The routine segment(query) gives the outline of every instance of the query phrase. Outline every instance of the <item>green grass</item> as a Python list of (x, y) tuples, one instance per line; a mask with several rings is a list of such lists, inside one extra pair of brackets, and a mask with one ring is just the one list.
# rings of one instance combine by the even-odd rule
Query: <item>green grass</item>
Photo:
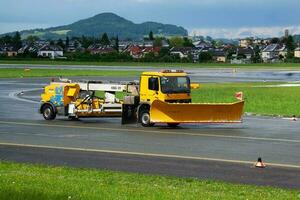
[(52, 33), (60, 35), (65, 35), (70, 31), (72, 30), (59, 30), (57, 31), (51, 31), (51, 33)]
[(252, 69), (263, 68), (272, 68), (279, 69), (277, 68), (294, 69), (299, 69), (300, 67), (300, 63), (276, 63), (268, 64), (264, 63), (248, 64), (240, 65), (225, 63), (152, 63), (130, 62), (100, 62), (74, 61), (52, 60), (0, 60), (0, 64), (20, 64), (24, 65), (28, 64), (45, 65), (83, 65), (106, 66), (147, 66), (164, 68), (165, 67), (178, 67), (176, 68), (185, 67), (193, 67), (197, 68), (197, 67), (201, 68), (205, 67), (214, 68), (245, 68), (249, 69), (254, 68)]
[(193, 91), (193, 102), (232, 102), (236, 100), (234, 96), (235, 92), (242, 91), (246, 100), (245, 107), (246, 112), (259, 114), (266, 115), (277, 115), (290, 116), (295, 115), (300, 116), (300, 87), (256, 87), (259, 86), (272, 85), (276, 83), (227, 83), (223, 84), (201, 84), (201, 88)]
[(124, 199), (132, 199), (140, 200), (147, 199), (164, 200), (168, 199), (172, 200), (179, 199), (223, 199), (227, 200), (238, 199), (247, 199), (252, 200), (263, 199), (267, 200), (280, 199), (284, 200), (289, 199), (300, 199), (300, 190), (295, 190), (283, 189), (277, 188), (234, 184), (210, 180), (200, 180), (189, 178), (181, 178), (147, 175), (99, 170), (78, 169), (58, 167), (53, 167), (37, 165), (20, 164), (4, 162), (0, 162), (0, 199), (6, 199), (15, 200), (19, 199), (26, 200), (37, 200), (76, 199), (84, 200), (103, 199), (107, 200)]
[(62, 76), (66, 77), (75, 76), (139, 76), (141, 72), (131, 71), (115, 71), (103, 70), (105, 71), (99, 70), (78, 70), (58, 69), (31, 69), (27, 71), (23, 69), (11, 68), (12, 69), (7, 68), (3, 68), (2, 70), (0, 67), (0, 78), (11, 78), (32, 77), (47, 77)]

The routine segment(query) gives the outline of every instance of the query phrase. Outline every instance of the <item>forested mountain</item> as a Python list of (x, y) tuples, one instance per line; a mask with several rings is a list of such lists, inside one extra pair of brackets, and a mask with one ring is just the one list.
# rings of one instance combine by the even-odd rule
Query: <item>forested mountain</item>
[(113, 13), (102, 13), (90, 18), (84, 19), (68, 25), (61, 26), (44, 29), (39, 29), (20, 31), (22, 38), (26, 38), (27, 36), (32, 35), (37, 36), (42, 39), (56, 39), (75, 36), (79, 37), (83, 35), (88, 36), (98, 37), (106, 32), (110, 37), (115, 37), (117, 36), (121, 39), (131, 39), (136, 40), (141, 39), (151, 31), (156, 35), (169, 36), (185, 36), (188, 34), (186, 29), (182, 27), (174, 25), (169, 24), (165, 24), (154, 22), (148, 22), (137, 24), (133, 22), (119, 16)]

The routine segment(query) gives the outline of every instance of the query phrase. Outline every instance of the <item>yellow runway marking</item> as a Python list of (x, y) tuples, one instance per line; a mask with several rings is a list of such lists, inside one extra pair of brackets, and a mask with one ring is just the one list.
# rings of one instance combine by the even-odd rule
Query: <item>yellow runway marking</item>
[(178, 133), (169, 131), (146, 130), (139, 129), (117, 128), (96, 127), (86, 127), (71, 125), (48, 124), (31, 123), (27, 122), (16, 122), (4, 121), (0, 121), (0, 124), (9, 124), (20, 125), (33, 126), (52, 127), (67, 128), (86, 129), (99, 130), (118, 131), (135, 132), (152, 133), (165, 134), (178, 135), (199, 136), (207, 137), (226, 138), (236, 139), (257, 140), (268, 141), (279, 142), (283, 142), (300, 143), (300, 140), (295, 140), (278, 138), (274, 138), (254, 137), (239, 136), (223, 135), (208, 134), (198, 133), (194, 133), (182, 132)]
[[(79, 148), (71, 147), (63, 147), (55, 146), (37, 145), (26, 144), (8, 143), (1, 143), (0, 141), (0, 145), (16, 147), (20, 147), (39, 148), (49, 149), (62, 150), (79, 151), (86, 152), (107, 153), (126, 155), (141, 156), (153, 157), (168, 158), (188, 159), (195, 160), (211, 161), (222, 162), (240, 164), (254, 165), (254, 162), (248, 161), (239, 160), (223, 159), (215, 158), (201, 157), (189, 156), (175, 155), (167, 154), (145, 153), (141, 152), (121, 151), (114, 150), (100, 149)], [(286, 164), (276, 163), (266, 163), (267, 166), (279, 167), (288, 168), (295, 168), (300, 169), (299, 165)]]
[(49, 127), (70, 128), (83, 129), (100, 130), (115, 131), (119, 131), (124, 132), (124, 131), (128, 132), (132, 132), (153, 133), (159, 134), (180, 135), (194, 136), (203, 137), (210, 137), (219, 138), (236, 139), (255, 140), (260, 141), (279, 142), (300, 143), (300, 140), (297, 140), (278, 138), (254, 137), (239, 136), (225, 135), (208, 134), (202, 133), (194, 133), (182, 132), (178, 133), (169, 131), (147, 130), (138, 129), (118, 128), (97, 127), (87, 127), (71, 125), (50, 124), (44, 124), (25, 122), (2, 121), (1, 121), (0, 120), (0, 124), (6, 124), (19, 125), (32, 126)]

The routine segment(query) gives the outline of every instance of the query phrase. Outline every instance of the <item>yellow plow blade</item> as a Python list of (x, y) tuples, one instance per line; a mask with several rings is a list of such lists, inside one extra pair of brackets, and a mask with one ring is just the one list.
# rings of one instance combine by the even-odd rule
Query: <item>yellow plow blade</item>
[(233, 103), (198, 103), (194, 104), (184, 103), (166, 103), (155, 99), (151, 106), (150, 113), (151, 122), (156, 123), (237, 123), (242, 121), (243, 109), (244, 105), (244, 101)]

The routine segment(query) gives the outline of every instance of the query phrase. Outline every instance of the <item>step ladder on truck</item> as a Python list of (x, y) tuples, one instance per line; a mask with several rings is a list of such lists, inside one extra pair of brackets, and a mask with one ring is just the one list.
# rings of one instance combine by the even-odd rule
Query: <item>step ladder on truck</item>
[[(72, 81), (68, 80), (52, 82), (44, 88), (44, 92), (41, 96), (41, 105), (39, 111), (47, 121), (55, 119), (56, 115), (62, 115), (71, 118), (98, 117), (120, 117), (122, 124), (134, 122), (138, 122), (145, 126), (152, 126), (156, 123), (164, 123), (170, 126), (176, 126), (181, 123), (237, 123), (242, 121), (244, 102), (241, 98), (238, 102), (228, 103), (192, 103), (191, 89), (198, 86), (195, 84), (191, 84), (190, 79), (184, 71), (180, 70), (165, 70), (158, 72), (143, 72), (140, 78), (140, 82), (117, 83), (113, 83), (97, 81)], [(115, 94), (119, 92), (125, 92), (123, 99), (118, 99)]]

